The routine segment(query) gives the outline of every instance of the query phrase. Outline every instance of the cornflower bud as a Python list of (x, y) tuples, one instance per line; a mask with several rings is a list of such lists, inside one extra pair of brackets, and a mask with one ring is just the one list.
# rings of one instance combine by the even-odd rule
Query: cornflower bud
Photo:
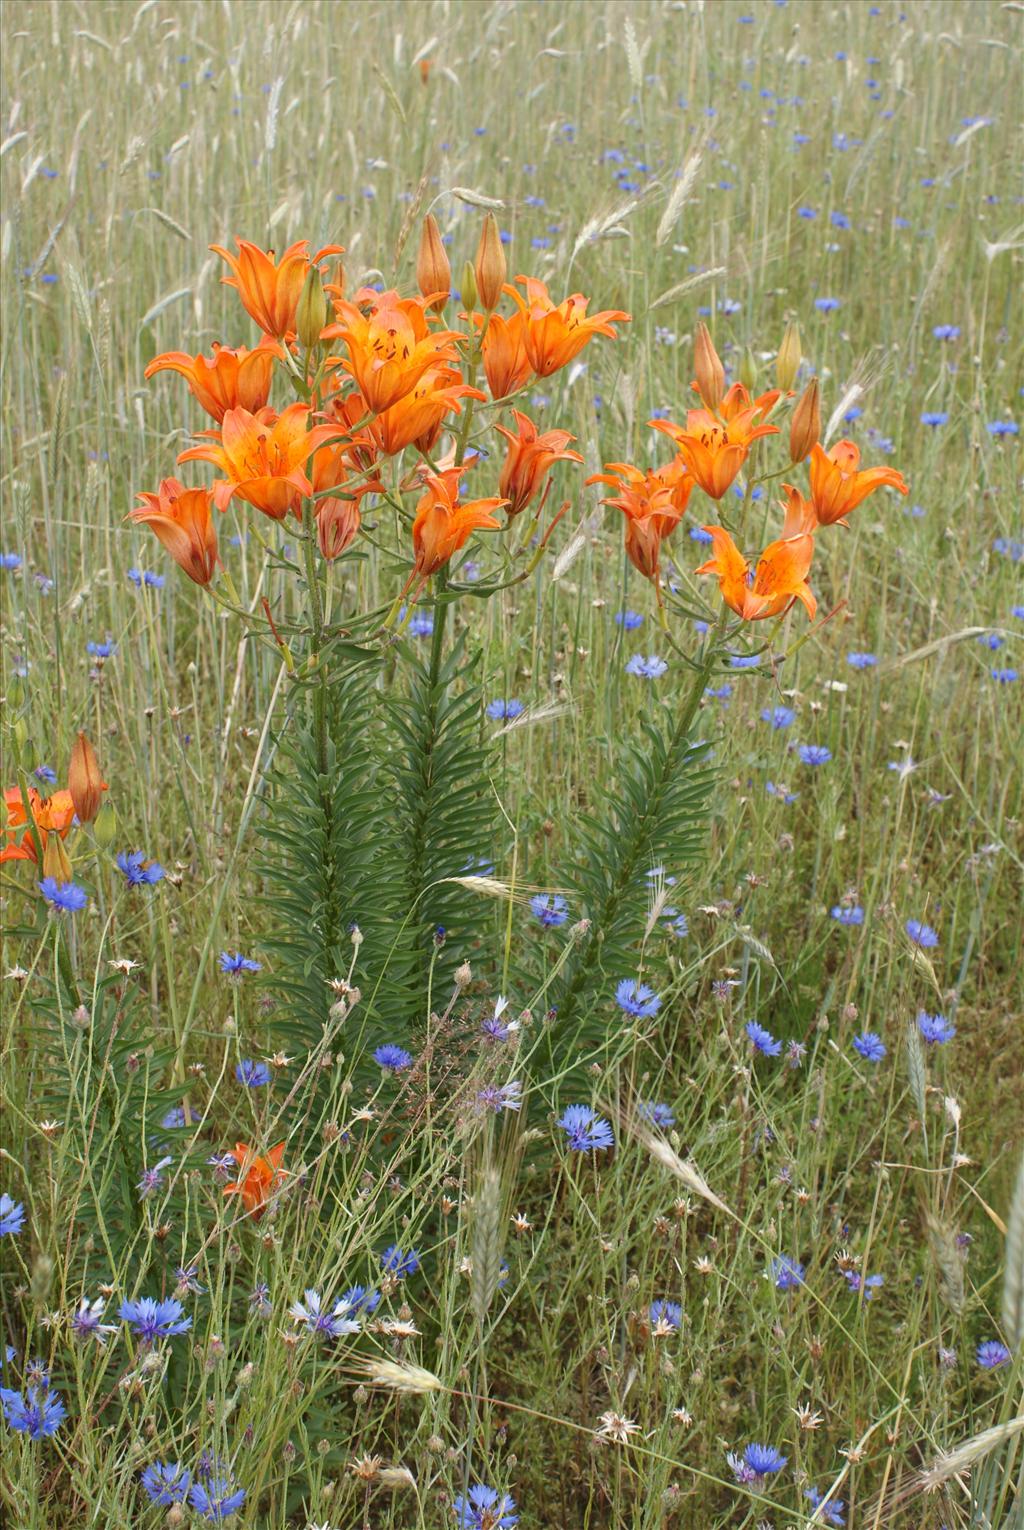
[(433, 215), (428, 214), (424, 219), (416, 266), (416, 276), (421, 295), (425, 298), (435, 298), (430, 306), (438, 312), (443, 310), (451, 289), (451, 273), (449, 260), (442, 241), (437, 223)]
[(507, 265), (496, 220), (493, 213), (486, 213), (476, 255), (475, 268), (476, 286), (481, 304), (487, 312), (491, 312), (498, 306), (507, 274)]
[(477, 306), (478, 299), (476, 279), (472, 263), (467, 261), (463, 268), (461, 284), (461, 300), (466, 313), (472, 313)]
[(97, 844), (102, 848), (108, 848), (113, 842), (117, 832), (116, 819), (116, 813), (112, 805), (107, 801), (100, 809), (95, 821), (93, 833)]
[(79, 732), (71, 754), (68, 772), (68, 786), (78, 818), (82, 823), (91, 822), (96, 818), (101, 806), (103, 792), (107, 790), (107, 783), (103, 781), (94, 749), (84, 733)]
[(311, 265), (307, 273), (296, 311), (296, 330), (299, 341), (306, 350), (311, 350), (319, 343), (320, 332), (327, 323), (328, 307), (319, 270)]
[(788, 392), (793, 386), (802, 357), (799, 331), (795, 322), (790, 321), (787, 325), (775, 362), (776, 376), (779, 388), (784, 392)]
[(753, 392), (757, 379), (757, 366), (751, 347), (745, 346), (740, 367), (740, 381), (749, 392)]
[(821, 423), (818, 379), (813, 378), (798, 401), (792, 416), (790, 434), (790, 459), (793, 464), (804, 461), (820, 439)]
[(695, 375), (699, 394), (706, 408), (712, 411), (717, 410), (725, 391), (725, 379), (724, 368), (706, 325), (702, 321), (698, 326), (694, 346)]

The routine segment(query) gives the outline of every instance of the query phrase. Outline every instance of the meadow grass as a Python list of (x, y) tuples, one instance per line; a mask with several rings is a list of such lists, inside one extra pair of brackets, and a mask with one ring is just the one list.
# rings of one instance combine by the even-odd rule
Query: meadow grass
[[(47, 1369), (68, 1416), (49, 1439), (4, 1428), (0, 1503), (18, 1528), (201, 1523), (201, 1507), (151, 1505), (138, 1479), (150, 1463), (215, 1459), (246, 1492), (236, 1525), (441, 1527), (474, 1482), (513, 1496), (522, 1527), (1007, 1526), (1020, 1522), (1024, 1229), (1021, 941), (1021, 417), (1020, 14), (992, 3), (714, 4), (57, 3), (4, 5), (2, 410), (4, 783), (46, 764), (63, 780), (75, 732), (87, 729), (100, 755), (117, 829), (86, 872), (94, 896), (69, 938), (80, 1004), (70, 1003), (47, 928), (33, 935), (35, 881), (15, 862), (0, 869), (4, 916), (2, 1191), (26, 1209), (25, 1226), (0, 1240), (7, 1389)], [(557, 471), (571, 507), (536, 574), (495, 598), (456, 605), (451, 629), (478, 652), (485, 700), (520, 700), (532, 715), (498, 737), (485, 793), (501, 806), (493, 898), (477, 897), (473, 940), (442, 954), (473, 969), (424, 998), (412, 1083), (364, 1071), (367, 999), (381, 975), (350, 962), (362, 997), (322, 1035), (282, 1044), (262, 820), (289, 691), (280, 655), (184, 579), (145, 530), (123, 523), (135, 495), (171, 473), (199, 413), (176, 378), (142, 379), (157, 352), (252, 342), (210, 243), (343, 243), (347, 280), (411, 284), (420, 216), (434, 209), (457, 271), (477, 246), (481, 198), (496, 201), (511, 265), (633, 320), (526, 397), (531, 416), (574, 432), (584, 467)], [(583, 914), (569, 877), (579, 825), (619, 784), (623, 742), (677, 705), (688, 684), (689, 622), (662, 632), (652, 592), (623, 556), (619, 519), (582, 480), (609, 461), (655, 461), (654, 412), (680, 419), (691, 400), (692, 336), (703, 313), (733, 374), (748, 348), (766, 388), (787, 319), (796, 318), (831, 428), (906, 475), (910, 496), (876, 495), (821, 546), (812, 576), (824, 621), (779, 673), (717, 673), (700, 711), (717, 778), (697, 868), (665, 867), (635, 933), (636, 969), (663, 997), (656, 1018), (629, 1025), (608, 989), (583, 1066), (551, 1066), (543, 1015)], [(297, 621), (296, 580), (263, 549), (275, 530), (232, 509), (221, 540), (241, 606)], [(332, 572), (330, 621), (389, 607), (406, 574), (383, 511), (363, 557)], [(223, 1199), (218, 1154), (284, 1135), (289, 1180), (258, 1229)], [(287, 1314), (308, 1288), (335, 1299), (356, 1282), (382, 1293), (366, 1338), (321, 1345)], [(115, 1317), (123, 1299), (178, 1296), (191, 1329), (147, 1351)], [(554, 1116), (575, 1100), (592, 1104), (614, 1127), (615, 1152), (567, 1155)], [(502, 991), (523, 1023), (498, 1066), (473, 1038)], [(485, 1085), (522, 1078), (524, 1103), (483, 1130), (471, 1103)], [(743, 1484), (726, 1459), (757, 1441), (788, 1457), (780, 1473)], [(126, 890), (112, 852), (141, 849), (169, 872), (153, 890)], [(675, 533), (672, 575), (688, 601), (704, 548), (687, 539), (703, 508)], [(70, 1327), (80, 1301), (104, 1295), (115, 1334), (83, 1342)], [(529, 912), (534, 889), (565, 897), (570, 921), (549, 931)], [(259, 958), (263, 969), (232, 985), (217, 969), (221, 949)], [(235, 1066), (281, 1053), (267, 1088), (242, 1088)], [(776, 519), (768, 492), (749, 507), (751, 545)], [(956, 1026), (948, 1043), (922, 1040), (920, 1011)], [(783, 1042), (777, 1058), (751, 1051), (749, 1020)], [(661, 679), (626, 672), (635, 653), (670, 661)], [(417, 1270), (381, 1266), (389, 1246), (417, 1250)], [(674, 1121), (651, 1129), (636, 1102), (664, 1102)], [(887, 1048), (875, 1064), (852, 1046), (867, 1031)], [(407, 681), (392, 665), (375, 686), (400, 699)], [(992, 1340), (1012, 1353), (994, 1370), (975, 1357)], [(171, 1161), (147, 1196), (136, 1181), (166, 1155)], [(930, 949), (908, 938), (908, 920), (937, 931)], [(798, 745), (825, 746), (825, 764), (803, 764)], [(140, 1130), (127, 1081), (145, 1094)], [(780, 651), (805, 629), (789, 616)]]

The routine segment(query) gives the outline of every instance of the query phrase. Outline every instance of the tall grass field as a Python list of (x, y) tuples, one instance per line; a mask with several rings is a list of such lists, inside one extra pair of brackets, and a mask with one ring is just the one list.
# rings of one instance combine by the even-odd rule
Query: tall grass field
[(971, 0), (4, 0), (0, 380), (0, 787), (0, 1520), (14, 1530), (247, 1530), (1020, 1530), (1024, 1525), (1024, 667), (1022, 5)]

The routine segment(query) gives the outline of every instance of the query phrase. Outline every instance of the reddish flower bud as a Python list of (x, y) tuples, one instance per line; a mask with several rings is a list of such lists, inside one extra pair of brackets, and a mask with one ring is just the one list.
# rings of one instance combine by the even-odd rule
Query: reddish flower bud
[(437, 223), (432, 214), (424, 218), (416, 266), (416, 276), (420, 292), (424, 299), (433, 299), (429, 306), (440, 312), (444, 307), (451, 290), (451, 276), (450, 263), (442, 241)]
[(486, 214), (475, 260), (476, 287), (481, 305), (488, 312), (492, 312), (498, 305), (507, 276), (507, 265), (496, 220), (492, 212)]
[(821, 431), (821, 422), (818, 379), (813, 378), (798, 401), (792, 416), (790, 432), (790, 457), (793, 464), (804, 461), (815, 445), (819, 443)]
[(96, 817), (102, 803), (102, 795), (107, 789), (107, 784), (102, 778), (95, 751), (84, 733), (79, 732), (71, 754), (68, 772), (68, 786), (77, 816), (82, 823), (92, 822)]
[(706, 409), (716, 411), (725, 393), (725, 377), (724, 368), (705, 323), (701, 322), (698, 327), (694, 347), (695, 374), (698, 391)]

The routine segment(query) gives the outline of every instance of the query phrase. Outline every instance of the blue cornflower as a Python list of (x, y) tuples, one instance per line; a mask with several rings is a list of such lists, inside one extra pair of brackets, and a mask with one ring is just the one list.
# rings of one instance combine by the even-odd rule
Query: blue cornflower
[(141, 1485), (152, 1503), (166, 1507), (184, 1501), (192, 1484), (192, 1474), (179, 1462), (169, 1463), (156, 1463), (149, 1465), (141, 1474)]
[(734, 670), (746, 670), (758, 667), (762, 662), (762, 656), (758, 655), (732, 655), (729, 660), (730, 668)]
[(42, 782), (51, 785), (55, 784), (57, 780), (57, 776), (52, 767), (47, 764), (41, 764), (33, 770), (34, 777)]
[(521, 715), (524, 710), (523, 703), (517, 699), (513, 698), (508, 700), (495, 700), (489, 703), (486, 709), (486, 715), (493, 720), (511, 720)]
[(375, 1049), (373, 1055), (374, 1059), (382, 1069), (387, 1071), (398, 1072), (410, 1067), (413, 1061), (412, 1054), (399, 1046), (391, 1044), (384, 1044)]
[(958, 339), (960, 334), (960, 325), (943, 324), (934, 327), (932, 332), (934, 338), (945, 341)]
[(655, 655), (645, 656), (637, 654), (632, 656), (627, 662), (625, 668), (628, 674), (641, 678), (656, 679), (665, 673), (668, 667), (667, 662)]
[(682, 1309), (680, 1304), (665, 1300), (657, 1300), (649, 1306), (649, 1317), (652, 1328), (667, 1327), (673, 1330), (679, 1330), (682, 1319)]
[(53, 877), (44, 877), (37, 885), (44, 898), (56, 910), (73, 913), (84, 908), (88, 901), (88, 896), (84, 889), (72, 881), (59, 882)]
[(451, 1505), (460, 1530), (509, 1530), (519, 1522), (519, 1516), (514, 1513), (515, 1503), (511, 1494), (499, 1494), (494, 1488), (481, 1484), (473, 1484), (466, 1495), (459, 1494)]
[(630, 609), (626, 609), (615, 614), (615, 624), (621, 626), (627, 631), (634, 631), (642, 625), (644, 618), (642, 614)]
[(397, 1245), (391, 1245), (383, 1251), (380, 1257), (382, 1266), (384, 1270), (399, 1279), (415, 1274), (420, 1268), (420, 1260), (418, 1252), (414, 1249), (404, 1250)]
[(703, 527), (695, 526), (690, 528), (689, 532), (689, 536), (692, 541), (702, 545), (711, 544), (713, 539), (710, 533), (705, 531)]
[(727, 1460), (738, 1482), (749, 1484), (763, 1481), (767, 1477), (780, 1471), (787, 1463), (788, 1458), (772, 1447), (755, 1443), (746, 1445), (741, 1458), (731, 1452), (727, 1454)]
[(162, 1338), (167, 1338), (182, 1334), (191, 1327), (192, 1318), (181, 1316), (183, 1310), (180, 1302), (172, 1298), (160, 1301), (145, 1297), (140, 1299), (122, 1301), (118, 1316), (133, 1327), (138, 1338), (146, 1343), (153, 1343)]
[(998, 537), (993, 540), (992, 547), (998, 554), (1009, 558), (1014, 562), (1024, 561), (1024, 542), (1010, 538)]
[(777, 1256), (772, 1259), (769, 1271), (769, 1277), (777, 1288), (781, 1291), (789, 1291), (795, 1289), (804, 1283), (805, 1267), (797, 1261), (791, 1260), (785, 1256)]
[(102, 642), (91, 640), (86, 644), (86, 651), (90, 656), (100, 659), (106, 659), (117, 653), (117, 644), (109, 639)]
[(546, 927), (557, 927), (565, 923), (568, 917), (568, 903), (562, 896), (538, 894), (531, 898), (530, 907), (534, 917)]
[(1004, 646), (1004, 640), (997, 632), (982, 633), (976, 640), (991, 651), (995, 651)]
[(256, 1088), (263, 1087), (269, 1084), (271, 1076), (269, 1067), (266, 1063), (244, 1058), (236, 1065), (235, 1072), (236, 1079), (248, 1088)]
[(189, 1493), (189, 1504), (205, 1519), (211, 1521), (221, 1521), (233, 1515), (242, 1507), (246, 1496), (244, 1488), (236, 1489), (233, 1479), (225, 1477), (209, 1478), (205, 1485), (194, 1483)]
[(163, 1170), (174, 1161), (170, 1156), (165, 1156), (152, 1166), (144, 1170), (136, 1187), (140, 1193), (139, 1199), (144, 1200), (155, 1193), (162, 1187), (164, 1179)]
[(781, 730), (790, 726), (795, 720), (797, 714), (794, 709), (783, 706), (774, 706), (776, 707), (763, 709), (760, 714), (761, 720), (770, 724), (774, 730)]
[(948, 421), (949, 415), (947, 411), (926, 411), (921, 416), (921, 423), (925, 425), (933, 428), (945, 425)]
[(289, 1309), (289, 1316), (296, 1322), (305, 1326), (309, 1334), (322, 1340), (359, 1332), (360, 1325), (357, 1319), (351, 1315), (351, 1309), (344, 1298), (340, 1299), (331, 1308), (328, 1297), (326, 1306), (317, 1289), (305, 1289), (305, 1303), (295, 1301)]
[(161, 1120), (161, 1127), (165, 1129), (177, 1129), (186, 1126), (186, 1115), (184, 1106), (180, 1105), (170, 1108)]
[(911, 919), (906, 921), (905, 926), (906, 934), (912, 942), (922, 948), (935, 948), (939, 943), (938, 933), (930, 926), (917, 920)]
[(717, 687), (711, 686), (707, 687), (704, 694), (710, 699), (726, 700), (731, 696), (733, 687), (727, 683)]
[(116, 1325), (102, 1322), (102, 1318), (106, 1303), (104, 1297), (100, 1296), (91, 1301), (86, 1297), (82, 1297), (78, 1308), (71, 1320), (70, 1328), (75, 1338), (84, 1341), (94, 1339), (101, 1347), (105, 1346), (107, 1335), (117, 1331)]
[(0, 553), (0, 569), (8, 571), (14, 571), (21, 567), (22, 561), (20, 555), (13, 553)]
[(522, 1083), (518, 1081), (512, 1081), (500, 1086), (493, 1084), (486, 1085), (476, 1093), (476, 1102), (478, 1109), (498, 1114), (505, 1110), (519, 1111), (521, 1104)]
[(614, 1137), (610, 1124), (585, 1105), (577, 1104), (566, 1107), (556, 1124), (566, 1132), (569, 1147), (575, 1151), (590, 1151), (611, 1148), (614, 1144)]
[(786, 788), (781, 784), (774, 783), (770, 780), (766, 782), (766, 793), (771, 796), (781, 798), (787, 805), (797, 800), (799, 794), (788, 792)]
[(979, 1343), (976, 1352), (976, 1362), (982, 1369), (991, 1370), (999, 1367), (1009, 1362), (1011, 1358), (1011, 1352), (1002, 1342), (991, 1340)]
[(816, 767), (828, 762), (832, 759), (831, 751), (825, 746), (804, 744), (799, 746), (798, 753), (801, 762), (812, 767)]
[(1001, 684), (1007, 684), (1017, 682), (1019, 675), (1017, 669), (1006, 667), (991, 669), (990, 674), (992, 679)]
[(27, 1434), (33, 1441), (55, 1434), (66, 1414), (66, 1410), (58, 1394), (46, 1387), (29, 1386), (24, 1396), (16, 1390), (0, 1388), (0, 1398), (7, 1423), (15, 1431)]
[(874, 1063), (880, 1062), (887, 1054), (887, 1049), (878, 1034), (873, 1032), (865, 1032), (854, 1038), (852, 1044), (855, 1050), (867, 1061)]
[(410, 636), (420, 638), (431, 636), (434, 629), (434, 622), (432, 614), (427, 612), (421, 612), (414, 615), (410, 621), (408, 631)]
[(842, 1272), (845, 1279), (851, 1291), (855, 1293), (864, 1292), (864, 1301), (870, 1301), (873, 1297), (874, 1291), (884, 1285), (884, 1276), (880, 1274), (869, 1275), (863, 1278), (857, 1270), (847, 1270)]
[(833, 210), (830, 214), (830, 221), (831, 225), (843, 230), (849, 230), (851, 226), (849, 217), (844, 213), (838, 210)]
[(840, 306), (839, 300), (833, 297), (822, 297), (815, 300), (815, 307), (819, 312), (828, 313), (837, 310)]
[(624, 978), (618, 984), (616, 990), (616, 1002), (625, 1012), (637, 1018), (644, 1019), (653, 1017), (660, 1007), (661, 1000), (648, 985), (639, 983), (634, 979)]
[(876, 655), (866, 652), (852, 652), (847, 654), (847, 662), (850, 667), (860, 670), (876, 667), (879, 661)]
[[(844, 1501), (839, 1499), (830, 1498), (826, 1504), (819, 1522), (828, 1524), (840, 1530), (845, 1526)], [(811, 1504), (813, 1510), (817, 1510), (823, 1502), (825, 1495), (813, 1485), (805, 1489), (805, 1496)]]
[(931, 1015), (922, 1010), (917, 1014), (917, 1023), (919, 1031), (924, 1041), (929, 1044), (946, 1044), (956, 1036), (956, 1027), (942, 1014)]
[(676, 1118), (671, 1108), (666, 1104), (658, 1102), (640, 1102), (637, 1107), (638, 1113), (642, 1118), (658, 1128), (666, 1130), (675, 1125)]
[(340, 1300), (354, 1314), (364, 1313), (369, 1314), (375, 1310), (380, 1300), (380, 1292), (374, 1288), (369, 1288), (357, 1284), (344, 1292)]
[(499, 995), (494, 1006), (493, 1014), (485, 1018), (481, 1023), (481, 1032), (491, 1040), (503, 1042), (515, 1031), (519, 1029), (519, 1021), (504, 1021), (502, 1017), (509, 1006), (509, 998)]
[(1013, 605), (1011, 609), (1011, 613), (1013, 617), (1019, 620), (1024, 620), (1024, 604)]
[(15, 1201), (8, 1193), (4, 1192), (0, 1196), (0, 1237), (19, 1233), (23, 1227), (26, 1215), (24, 1205)]
[(837, 905), (832, 907), (830, 915), (833, 920), (845, 926), (861, 926), (864, 921), (864, 910), (860, 905), (848, 906)]
[(142, 852), (122, 852), (117, 853), (116, 864), (124, 875), (129, 886), (137, 886), (152, 885), (162, 880), (165, 874), (161, 865), (156, 862), (147, 862)]
[(754, 1049), (766, 1056), (773, 1057), (780, 1055), (782, 1044), (757, 1022), (752, 1020), (746, 1023), (745, 1031)]
[(1016, 421), (1004, 420), (988, 422), (986, 428), (993, 437), (1013, 436), (1019, 434), (1019, 425)]
[(219, 956), (219, 963), (221, 972), (233, 978), (240, 980), (243, 974), (261, 971), (261, 964), (238, 953), (230, 953), (226, 951), (222, 951)]
[[(664, 927), (670, 933), (680, 939), (685, 938), (689, 932), (689, 926), (687, 916), (673, 910)], [(667, 915), (671, 912), (666, 908), (662, 913)]]

